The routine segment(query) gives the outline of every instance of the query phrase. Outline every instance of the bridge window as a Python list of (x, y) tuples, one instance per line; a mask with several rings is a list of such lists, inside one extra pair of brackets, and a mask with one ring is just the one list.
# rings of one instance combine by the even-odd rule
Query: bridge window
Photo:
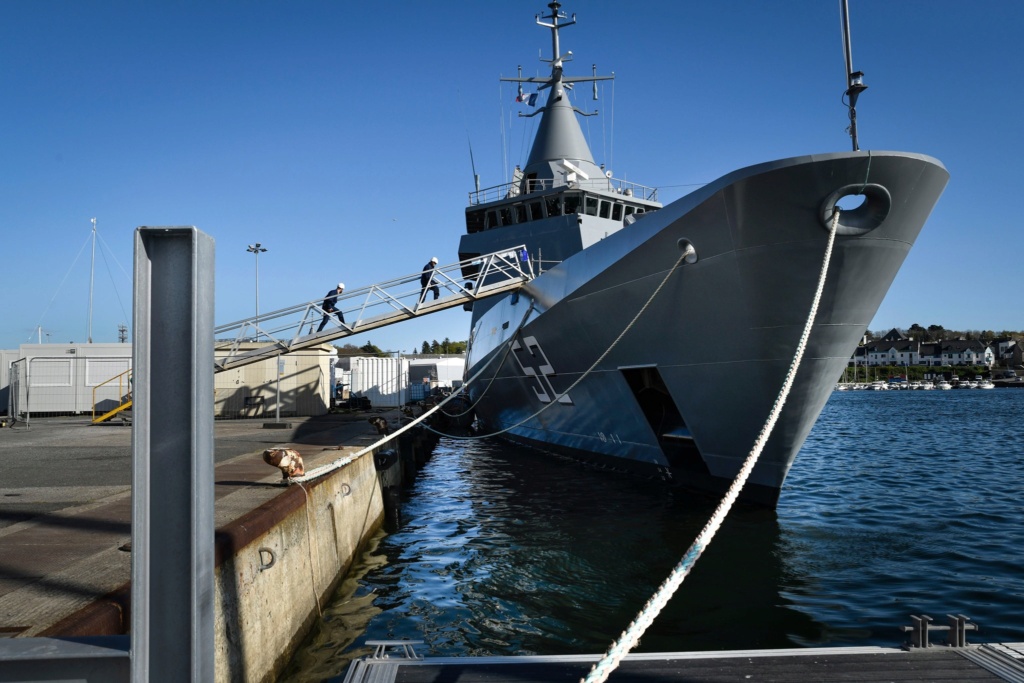
[(580, 212), (581, 199), (579, 193), (571, 192), (564, 194), (564, 211), (566, 215), (576, 214)]
[(623, 204), (617, 202), (613, 204), (612, 213), (612, 219), (616, 221), (621, 221), (623, 218)]
[(486, 224), (485, 229), (491, 229), (499, 226), (498, 215), (496, 210), (492, 209), (487, 211), (486, 216)]
[(512, 216), (512, 207), (506, 206), (501, 208), (500, 209), (501, 225), (510, 225), (514, 223)]
[(523, 223), (527, 222), (526, 208), (524, 204), (517, 204), (513, 206), (517, 224), (518, 223)]
[(473, 233), (481, 231), (485, 229), (485, 212), (482, 210), (468, 211), (466, 215), (467, 231), (469, 233)]
[(603, 200), (600, 203), (599, 217), (607, 219), (610, 215), (611, 203), (607, 201)]
[(529, 203), (528, 207), (529, 207), (530, 220), (539, 220), (543, 218), (543, 214), (542, 203), (539, 201)]
[(597, 197), (591, 196), (586, 196), (585, 201), (585, 214), (592, 216), (596, 216), (598, 213), (598, 205), (599, 201)]
[(562, 215), (561, 206), (561, 197), (558, 195), (553, 195), (546, 199), (547, 214), (549, 217)]

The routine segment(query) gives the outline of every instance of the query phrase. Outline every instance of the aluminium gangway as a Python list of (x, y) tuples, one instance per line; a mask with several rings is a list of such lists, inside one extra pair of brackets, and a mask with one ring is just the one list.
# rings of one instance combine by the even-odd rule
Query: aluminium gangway
[(524, 246), (513, 248), (434, 268), (431, 285), (439, 288), (440, 296), (436, 301), (428, 291), (425, 300), (421, 300), (420, 272), (343, 293), (338, 296), (336, 307), (344, 313), (345, 324), (332, 315), (323, 331), (316, 331), (325, 313), (320, 299), (215, 327), (215, 372), (220, 372), (451, 308), (520, 288), (535, 276)]

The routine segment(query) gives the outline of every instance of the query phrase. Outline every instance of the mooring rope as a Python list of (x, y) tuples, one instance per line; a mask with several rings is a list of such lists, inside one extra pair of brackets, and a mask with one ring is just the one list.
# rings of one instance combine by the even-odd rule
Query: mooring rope
[(417, 425), (435, 412), (443, 405), (457, 396), (461, 390), (461, 387), (440, 403), (394, 432), (384, 435), (381, 439), (351, 455), (342, 457), (324, 465), (312, 469), (301, 476), (286, 479), (288, 484), (308, 482), (347, 465), (384, 444)]
[[(607, 348), (578, 379), (562, 392), (556, 395), (554, 399), (544, 405), (534, 413), (507, 427), (487, 434), (466, 436), (446, 434), (436, 430), (429, 425), (425, 425), (426, 429), (438, 435), (458, 440), (473, 440), (489, 438), (503, 434), (522, 425), (536, 417), (558, 402), (560, 398), (566, 395), (578, 385), (598, 366), (626, 335), (664, 287), (669, 278), (687, 257), (694, 253), (691, 247), (683, 252), (644, 304), (611, 344)], [(468, 386), (471, 380), (463, 386)]]
[[(423, 422), (449, 402), (457, 397), (489, 367), (489, 361), (472, 377), (465, 383), (436, 405), (394, 432), (384, 435), (381, 439), (351, 455), (342, 457), (324, 465), (312, 469), (301, 476), (288, 478), (287, 484), (308, 482), (347, 465)], [(525, 322), (532, 308), (532, 303), (522, 321)], [(509, 337), (510, 344), (514, 337)], [(429, 429), (429, 425), (423, 424)]]
[[(535, 302), (531, 301), (530, 305), (525, 314), (516, 328), (506, 341), (505, 345), (506, 347), (503, 353), (495, 371), (477, 399), (471, 403), (467, 409), (459, 413), (451, 414), (441, 410), (441, 413), (450, 418), (457, 418), (469, 414), (488, 392), (497, 376), (499, 371), (512, 348), (515, 337), (525, 324), (530, 314), (534, 309)], [(489, 366), (499, 354), (495, 353), (474, 377), (479, 377), (483, 370)], [(464, 385), (468, 388), (469, 380)]]
[(313, 549), (314, 544), (312, 533), (312, 523), (310, 517), (310, 503), (308, 491), (300, 482), (299, 487), (303, 492), (305, 499), (304, 507), (306, 515), (307, 531), (307, 545), (310, 563), (311, 583), (316, 606), (319, 618), (323, 619), (323, 612), (321, 603), (317, 586), (317, 576), (320, 569), (319, 552), (317, 549), (317, 560), (314, 568)]
[(732, 484), (707, 523), (681, 560), (632, 622), (602, 658), (596, 663), (581, 683), (603, 683), (617, 667), (622, 658), (639, 643), (639, 639), (666, 605), (711, 541), (738, 497), (761, 453), (776, 423), (794, 382), (817, 312), (824, 286), (838, 225), (840, 210), (837, 206), (833, 214), (827, 246), (817, 288), (809, 314), (784, 383), (768, 417), (751, 451)]

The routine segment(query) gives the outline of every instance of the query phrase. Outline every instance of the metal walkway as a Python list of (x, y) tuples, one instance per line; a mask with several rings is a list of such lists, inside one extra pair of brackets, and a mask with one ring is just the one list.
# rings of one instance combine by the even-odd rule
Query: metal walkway
[[(747, 680), (803, 682), (836, 681), (931, 683), (938, 681), (1019, 683), (1024, 680), (1024, 643), (970, 645), (962, 648), (934, 647), (914, 651), (880, 647), (845, 647), (699, 652), (629, 653), (609, 679), (621, 683), (728, 683)], [(376, 646), (375, 654), (351, 662), (342, 683), (521, 683), (525, 681), (580, 681), (601, 655), (453, 657), (422, 658), (410, 652), (411, 644), (387, 641), (370, 641), (367, 645)]]
[[(431, 285), (439, 287), (440, 297), (434, 300), (428, 290), (426, 300), (421, 301), (420, 272), (341, 294), (336, 302), (346, 321), (342, 323), (333, 315), (322, 332), (315, 332), (325, 313), (320, 299), (224, 325), (215, 328), (215, 372), (220, 372), (404, 321), (517, 289), (534, 277), (530, 261), (522, 258), (526, 247), (521, 246), (435, 268)], [(462, 272), (474, 272), (472, 281), (466, 282)]]

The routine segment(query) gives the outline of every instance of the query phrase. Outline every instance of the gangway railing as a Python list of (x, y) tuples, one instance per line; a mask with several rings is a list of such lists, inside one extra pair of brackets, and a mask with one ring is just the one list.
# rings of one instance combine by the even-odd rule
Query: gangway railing
[[(220, 372), (440, 311), (520, 288), (534, 277), (532, 264), (523, 245), (434, 268), (430, 286), (438, 287), (439, 299), (433, 299), (431, 291), (422, 291), (419, 272), (340, 294), (335, 305), (342, 313), (346, 322), (342, 323), (331, 314), (323, 331), (316, 331), (326, 314), (319, 299), (216, 327), (215, 334), (215, 372)], [(468, 281), (462, 273), (474, 273)]]
[[(131, 388), (132, 384), (131, 368), (93, 387), (92, 396), (92, 423), (96, 424), (107, 420), (119, 413), (131, 408), (132, 404)], [(117, 406), (97, 416), (97, 408), (99, 401), (96, 394), (104, 387), (117, 381)]]

